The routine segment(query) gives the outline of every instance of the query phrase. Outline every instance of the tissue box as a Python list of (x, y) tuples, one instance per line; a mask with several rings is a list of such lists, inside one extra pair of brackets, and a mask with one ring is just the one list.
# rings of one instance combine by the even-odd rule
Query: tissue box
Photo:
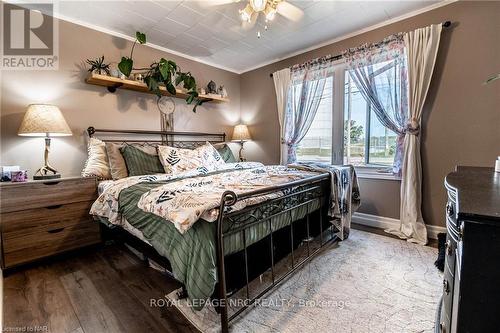
[(20, 171), (20, 167), (18, 166), (2, 166), (0, 169), (1, 180), (2, 182), (11, 181), (11, 173), (14, 171)]

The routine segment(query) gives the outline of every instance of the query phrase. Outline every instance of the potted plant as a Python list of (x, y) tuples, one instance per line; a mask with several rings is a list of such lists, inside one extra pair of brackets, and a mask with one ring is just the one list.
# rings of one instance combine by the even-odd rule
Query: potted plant
[(182, 84), (182, 88), (185, 89), (187, 95), (186, 100), (186, 104), (193, 104), (194, 102), (193, 112), (196, 112), (196, 108), (205, 101), (197, 97), (199, 96), (196, 86), (196, 81), (190, 72), (182, 72), (179, 66), (174, 61), (163, 58), (156, 62), (153, 62), (148, 68), (133, 68), (133, 52), (137, 43), (144, 44), (146, 43), (146, 35), (140, 32), (136, 32), (136, 39), (132, 47), (130, 57), (123, 57), (118, 65), (119, 70), (127, 77), (131, 74), (132, 70), (143, 71), (144, 73), (144, 81), (147, 85), (148, 89), (156, 94), (159, 99), (162, 95), (160, 88), (161, 85), (164, 85), (169, 94), (176, 96), (176, 86)]
[(94, 59), (87, 59), (85, 62), (91, 66), (88, 70), (89, 72), (98, 74), (103, 75), (103, 74), (110, 75), (110, 65), (105, 63), (104, 62), (104, 56)]

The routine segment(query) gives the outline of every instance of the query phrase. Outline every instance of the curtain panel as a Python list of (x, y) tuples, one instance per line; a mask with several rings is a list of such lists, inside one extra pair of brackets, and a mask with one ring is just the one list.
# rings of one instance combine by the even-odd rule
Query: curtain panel
[[(344, 53), (348, 66), (349, 74), (366, 101), (370, 103), (377, 118), (381, 124), (398, 134), (396, 154), (393, 166), (393, 172), (401, 175), (400, 228), (385, 230), (411, 242), (427, 244), (427, 232), (421, 211), (421, 186), (422, 180), (420, 142), (421, 118), (423, 108), (436, 60), (442, 26), (440, 24), (390, 36), (380, 43), (372, 44), (366, 44), (358, 48), (348, 50)], [(386, 74), (388, 69), (399, 66), (399, 75), (392, 80)]]
[(422, 195), (421, 191), (422, 177), (420, 142), (421, 121), (423, 108), (427, 95), (436, 61), (442, 28), (442, 24), (437, 24), (405, 33), (404, 40), (408, 61), (409, 93), (409, 103), (406, 130), (404, 140), (404, 153), (402, 169), (400, 218), (401, 224), (399, 230), (395, 230), (393, 233), (410, 241), (422, 244), (427, 244), (427, 231), (423, 219), (421, 209)]
[(327, 77), (333, 74), (333, 62), (327, 57), (322, 57), (310, 61), (304, 64), (296, 65), (291, 68), (291, 85), (289, 89), (284, 124), (285, 128), (284, 133), (284, 142), (287, 148), (287, 156), (286, 161), (288, 164), (297, 162), (297, 149), (300, 143), (307, 133), (313, 121), (322, 98)]
[(397, 134), (395, 157), (393, 164), (393, 173), (400, 175), (403, 155), (403, 145), (408, 108), (406, 59), (404, 43), (402, 33), (385, 38), (382, 43), (366, 44), (359, 47), (350, 49), (344, 52), (348, 69), (348, 73), (365, 100), (370, 103), (373, 111), (382, 125)]
[(278, 117), (280, 129), (280, 164), (284, 165), (287, 161), (287, 147), (285, 143), (284, 136), (284, 130), (285, 114), (288, 98), (288, 92), (290, 88), (291, 84), (291, 72), (290, 68), (286, 68), (273, 73), (273, 80), (274, 82), (277, 101), (277, 107)]

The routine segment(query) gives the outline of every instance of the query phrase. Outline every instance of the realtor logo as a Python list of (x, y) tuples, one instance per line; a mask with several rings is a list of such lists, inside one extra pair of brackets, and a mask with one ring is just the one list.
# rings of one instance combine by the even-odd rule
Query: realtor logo
[(23, 70), (30, 69), (57, 69), (57, 28), (56, 23), (53, 17), (54, 7), (54, 3), (20, 3), (16, 4), (2, 3), (3, 32), (2, 33), (2, 56), (1, 67), (3, 70), (8, 69)]

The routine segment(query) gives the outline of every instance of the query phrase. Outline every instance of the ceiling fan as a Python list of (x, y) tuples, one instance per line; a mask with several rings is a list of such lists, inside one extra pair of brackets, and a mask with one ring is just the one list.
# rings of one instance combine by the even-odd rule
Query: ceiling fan
[[(240, 9), (239, 10), (239, 15), (242, 21), (242, 28), (246, 30), (252, 29), (255, 25), (261, 13), (265, 21), (264, 29), (268, 30), (268, 25), (275, 17), (278, 14), (292, 21), (296, 22), (300, 20), (304, 14), (302, 10), (294, 5), (284, 0), (245, 0), (246, 6)], [(209, 2), (213, 5), (219, 5), (237, 2), (241, 2), (238, 0), (217, 0)], [(259, 29), (257, 35), (260, 39), (261, 34)]]
[[(297, 7), (284, 0), (248, 0), (248, 4), (244, 8), (239, 10), (240, 17), (243, 22), (243, 26), (248, 29), (253, 27), (261, 13), (264, 15), (265, 21), (264, 29), (268, 31), (268, 23), (274, 19), (276, 14), (279, 14), (292, 21), (299, 21), (303, 15), (303, 11)], [(261, 34), (260, 29), (257, 33), (257, 37), (260, 38)]]

